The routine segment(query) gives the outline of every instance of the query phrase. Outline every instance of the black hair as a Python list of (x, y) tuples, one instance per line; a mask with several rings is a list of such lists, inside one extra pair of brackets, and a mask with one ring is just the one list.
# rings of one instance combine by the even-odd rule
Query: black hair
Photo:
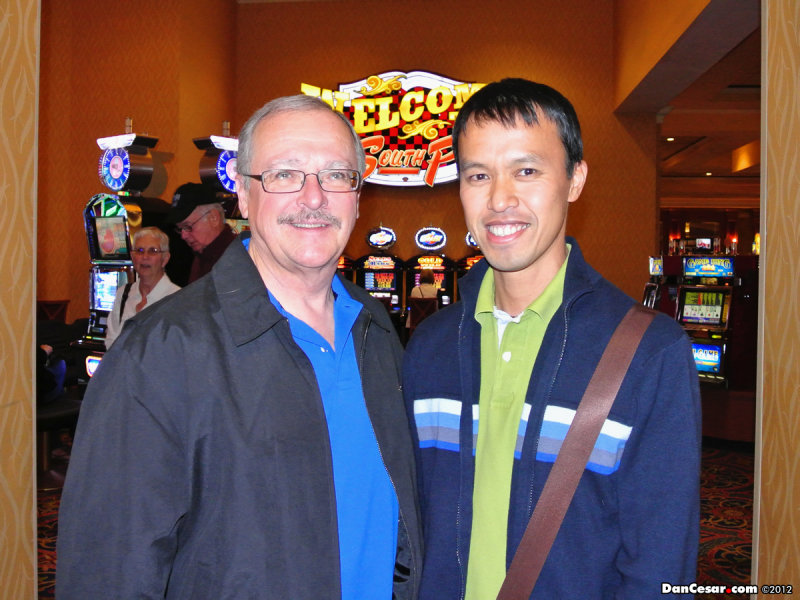
[(546, 85), (520, 78), (507, 78), (486, 85), (471, 96), (462, 107), (453, 126), (453, 152), (458, 162), (458, 141), (470, 119), (476, 123), (491, 121), (497, 121), (508, 127), (513, 127), (519, 117), (528, 126), (539, 124), (539, 115), (544, 116), (556, 125), (566, 153), (566, 165), (567, 177), (571, 178), (576, 164), (583, 159), (583, 146), (579, 121), (573, 106), (560, 92)]

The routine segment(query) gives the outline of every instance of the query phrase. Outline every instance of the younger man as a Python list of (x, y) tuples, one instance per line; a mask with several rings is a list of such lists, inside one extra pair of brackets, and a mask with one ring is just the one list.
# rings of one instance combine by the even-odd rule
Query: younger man
[[(416, 423), (421, 502), (426, 552), (420, 598), (440, 600), (488, 600), (497, 595), (593, 370), (614, 330), (633, 302), (586, 263), (575, 240), (565, 237), (567, 207), (579, 197), (587, 177), (578, 119), (569, 101), (550, 87), (520, 79), (507, 79), (483, 87), (465, 103), (454, 126), (453, 145), (460, 171), (460, 195), (468, 227), (486, 257), (460, 283), (461, 301), (424, 321), (409, 343), (404, 365), (404, 391)], [(620, 389), (535, 588), (534, 598), (557, 599), (658, 598), (662, 582), (688, 583), (694, 580), (698, 539), (699, 500), (700, 418), (698, 382), (688, 338), (675, 322), (659, 314), (648, 329)], [(456, 355), (440, 352), (443, 347), (454, 349)]]

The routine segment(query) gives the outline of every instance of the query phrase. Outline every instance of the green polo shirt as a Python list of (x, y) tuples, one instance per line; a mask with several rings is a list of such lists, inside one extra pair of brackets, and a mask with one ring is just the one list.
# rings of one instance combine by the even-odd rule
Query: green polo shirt
[(507, 527), (512, 473), (515, 451), (520, 451), (524, 434), (523, 407), (533, 366), (549, 322), (562, 303), (567, 259), (540, 296), (514, 319), (494, 306), (495, 291), (493, 269), (488, 269), (478, 294), (475, 316), (481, 327), (481, 378), (473, 502), (473, 514), (465, 600), (484, 600), (496, 597), (506, 574)]

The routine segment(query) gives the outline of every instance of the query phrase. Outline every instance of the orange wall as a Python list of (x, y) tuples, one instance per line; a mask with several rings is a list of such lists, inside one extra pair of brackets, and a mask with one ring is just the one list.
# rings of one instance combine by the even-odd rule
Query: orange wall
[[(649, 116), (614, 117), (613, 0), (511, 0), (498, 7), (474, 0), (407, 1), (401, 4), (345, 1), (333, 2), (226, 3), (182, 0), (140, 0), (133, 14), (128, 3), (43, 0), (39, 275), (39, 299), (71, 298), (69, 319), (87, 315), (88, 257), (81, 218), (82, 208), (93, 194), (104, 191), (96, 176), (99, 153), (94, 138), (122, 132), (125, 116), (133, 117), (134, 131), (160, 137), (156, 150), (163, 154), (164, 175), (147, 194), (168, 200), (175, 187), (186, 180), (197, 180), (198, 153), (190, 139), (218, 132), (222, 119), (231, 119), (234, 134), (254, 109), (275, 96), (299, 92), (300, 82), (329, 87), (389, 70), (429, 70), (455, 79), (486, 82), (506, 76), (523, 76), (553, 85), (574, 102), (582, 123), (590, 178), (582, 198), (572, 208), (567, 231), (576, 236), (593, 264), (627, 292), (638, 297), (646, 277), (646, 258), (656, 246), (655, 156), (656, 124)], [(400, 238), (393, 251), (403, 259), (418, 253), (412, 238), (418, 228), (432, 224), (444, 227), (449, 239), (444, 251), (455, 259), (467, 254), (456, 183), (433, 188), (390, 189), (369, 184), (362, 195), (361, 217), (346, 252), (355, 258), (367, 252), (364, 233), (380, 223), (393, 228)]]
[[(329, 88), (373, 74), (394, 70), (428, 70), (457, 80), (487, 82), (507, 76), (520, 76), (541, 81), (561, 90), (574, 104), (582, 122), (589, 172), (588, 184), (580, 201), (572, 207), (567, 231), (577, 236), (585, 253), (598, 269), (631, 294), (638, 296), (647, 277), (646, 257), (655, 247), (655, 120), (631, 117), (624, 128), (614, 115), (613, 4), (610, 0), (510, 1), (499, 7), (480, 0), (403, 1), (401, 11), (389, 9), (398, 5), (349, 1), (334, 2), (268, 3), (241, 4), (238, 9), (236, 128), (259, 106), (274, 96), (298, 92), (301, 82)], [(404, 260), (420, 252), (412, 241), (417, 229), (432, 224), (443, 227), (449, 236), (444, 252), (455, 259), (468, 254), (456, 182), (432, 188), (397, 188), (369, 185), (362, 196), (361, 216), (346, 252), (354, 258), (366, 254), (365, 232), (380, 223), (393, 229), (400, 239), (392, 251)]]
[(615, 92), (616, 104), (622, 102), (660, 60), (687, 29), (711, 0), (674, 0), (667, 2), (660, 0), (615, 0), (616, 87)]
[(88, 283), (89, 257), (81, 213), (92, 195), (108, 191), (98, 179), (97, 168), (101, 153), (95, 139), (124, 132), (125, 117), (132, 117), (134, 132), (148, 134), (160, 139), (153, 152), (157, 166), (146, 195), (170, 201), (173, 190), (184, 181), (199, 181), (198, 164), (201, 156), (191, 139), (221, 133), (222, 121), (233, 119), (233, 50), (235, 3), (215, 0), (139, 0), (135, 3), (80, 0), (73, 2), (42, 0), (40, 131), (39, 174), (38, 299), (70, 299), (69, 320), (88, 315)]

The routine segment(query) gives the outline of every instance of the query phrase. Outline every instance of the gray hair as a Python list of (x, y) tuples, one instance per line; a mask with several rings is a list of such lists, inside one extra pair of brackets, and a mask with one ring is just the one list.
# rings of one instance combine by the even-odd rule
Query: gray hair
[(211, 203), (207, 205), (209, 209), (217, 212), (220, 217), (220, 219), (224, 224), (226, 216), (225, 214), (225, 210), (221, 203)]
[[(250, 173), (253, 149), (252, 142), (255, 129), (261, 121), (270, 116), (284, 112), (295, 111), (329, 111), (338, 116), (347, 127), (353, 139), (353, 147), (357, 160), (359, 173), (364, 174), (366, 167), (366, 159), (360, 137), (348, 119), (341, 113), (333, 109), (325, 102), (319, 98), (302, 94), (291, 96), (277, 98), (265, 104), (252, 115), (241, 129), (238, 138), (237, 167), (238, 172), (244, 174)], [(244, 187), (249, 188), (249, 178), (244, 178)]]
[(169, 238), (162, 230), (156, 227), (150, 226), (148, 227), (140, 228), (134, 233), (132, 241), (134, 247), (136, 247), (140, 238), (146, 235), (154, 236), (158, 241), (159, 247), (162, 252), (169, 252)]

